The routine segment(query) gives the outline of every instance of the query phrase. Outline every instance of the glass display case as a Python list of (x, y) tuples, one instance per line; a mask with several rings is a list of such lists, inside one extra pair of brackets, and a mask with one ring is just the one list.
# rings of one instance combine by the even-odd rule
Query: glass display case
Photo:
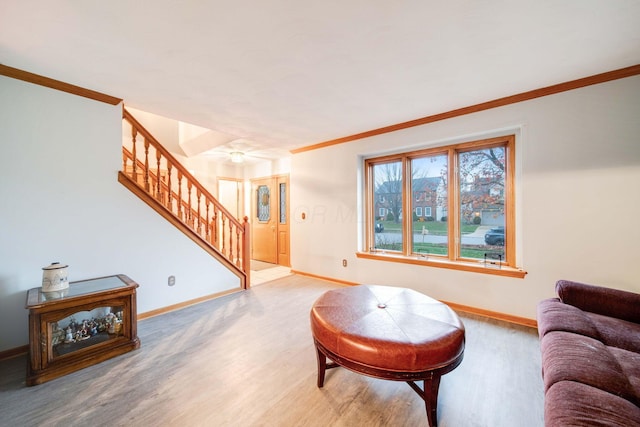
[(138, 348), (140, 344), (137, 334), (136, 291), (138, 284), (123, 274), (70, 283), (69, 289), (53, 292), (42, 292), (42, 288), (34, 288), (28, 291), (26, 307), (29, 311), (29, 357), (27, 373), (27, 385), (36, 385)]

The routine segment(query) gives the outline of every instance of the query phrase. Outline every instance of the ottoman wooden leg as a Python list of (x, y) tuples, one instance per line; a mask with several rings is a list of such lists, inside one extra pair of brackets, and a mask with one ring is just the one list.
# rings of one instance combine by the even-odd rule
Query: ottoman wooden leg
[(437, 400), (441, 376), (432, 372), (431, 371), (431, 376), (423, 379), (423, 387), (422, 389), (412, 381), (406, 381), (416, 393), (424, 400), (429, 427), (435, 427), (437, 424)]
[(317, 387), (322, 389), (324, 382), (325, 377), (325, 373), (327, 366), (326, 360), (326, 356), (316, 344), (316, 350), (318, 370), (317, 377)]
[(429, 426), (434, 427), (437, 425), (437, 401), (439, 388), (441, 377), (440, 375), (435, 375), (430, 379), (425, 379), (423, 383), (424, 391), (424, 397), (427, 415)]
[[(342, 366), (330, 359), (328, 362), (326, 350), (323, 350), (321, 344), (314, 340), (316, 351), (318, 369), (317, 380), (317, 387), (322, 388), (324, 384), (326, 370), (336, 368)], [(330, 358), (334, 356), (329, 355)]]

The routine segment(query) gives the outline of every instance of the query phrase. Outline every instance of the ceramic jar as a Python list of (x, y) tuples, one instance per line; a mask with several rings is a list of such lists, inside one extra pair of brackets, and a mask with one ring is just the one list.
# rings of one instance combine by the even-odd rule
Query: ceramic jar
[(42, 287), (42, 292), (56, 292), (69, 288), (68, 275), (68, 265), (63, 265), (58, 262), (54, 262), (50, 265), (42, 268), (43, 272)]

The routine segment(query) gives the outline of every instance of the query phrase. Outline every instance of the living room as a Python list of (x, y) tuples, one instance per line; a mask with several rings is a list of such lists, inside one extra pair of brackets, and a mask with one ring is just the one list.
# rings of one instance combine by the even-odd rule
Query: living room
[[(522, 82), (503, 87), (491, 98), (468, 96), (466, 105), (452, 105), (442, 100), (441, 108), (409, 117), (393, 115), (346, 133), (313, 141), (291, 157), (291, 266), (296, 272), (351, 284), (366, 283), (407, 287), (440, 300), (526, 322), (535, 322), (537, 303), (555, 295), (554, 284), (558, 279), (570, 279), (640, 293), (637, 251), (640, 229), (636, 227), (640, 196), (633, 185), (640, 181), (640, 120), (640, 77), (636, 74), (431, 122), (315, 148), (318, 143), (482, 103), (631, 66), (638, 64), (638, 25), (599, 50), (601, 56), (581, 68), (570, 61), (575, 52), (566, 50), (566, 62), (546, 69), (545, 85)], [(125, 273), (142, 285), (137, 292), (139, 314), (237, 288), (237, 278), (182, 235), (117, 182), (117, 173), (122, 167), (122, 105), (110, 105), (0, 75), (0, 138), (4, 151), (0, 164), (0, 196), (4, 202), (1, 215), (3, 241), (0, 277), (0, 353), (26, 346), (28, 335), (25, 293), (41, 281), (42, 267), (54, 260), (70, 264), (70, 280)], [(515, 181), (515, 267), (527, 273), (523, 278), (367, 258), (364, 174), (364, 158), (448, 145), (505, 135), (516, 136)], [(3, 64), (65, 81), (65, 66), (39, 63), (23, 52), (10, 55), (11, 39), (2, 37), (10, 48), (2, 48)], [(638, 11), (624, 2), (611, 2), (607, 23), (637, 22)], [(110, 93), (89, 70), (84, 78), (67, 82), (128, 99), (128, 93)], [(623, 38), (627, 48), (611, 59), (604, 53)], [(589, 53), (591, 33), (585, 30), (579, 40)], [(176, 286), (166, 286), (169, 275), (176, 277)], [(154, 110), (152, 100), (145, 110)]]

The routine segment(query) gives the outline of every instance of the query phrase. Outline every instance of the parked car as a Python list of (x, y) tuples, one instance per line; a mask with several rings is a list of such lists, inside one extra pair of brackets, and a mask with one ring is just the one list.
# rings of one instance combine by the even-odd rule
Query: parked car
[(500, 226), (498, 227), (492, 228), (488, 231), (486, 233), (484, 237), (485, 243), (489, 245), (493, 245), (504, 246), (504, 239), (505, 233), (504, 226)]
[(376, 223), (375, 226), (375, 231), (376, 233), (383, 232), (384, 230), (384, 225), (381, 223)]

